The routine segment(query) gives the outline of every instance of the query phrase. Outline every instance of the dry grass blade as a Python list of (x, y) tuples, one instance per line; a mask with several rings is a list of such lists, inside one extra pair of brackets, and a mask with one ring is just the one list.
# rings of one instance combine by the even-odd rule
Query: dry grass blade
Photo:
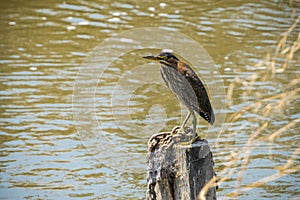
[[(296, 52), (298, 55), (300, 48), (300, 33), (298, 28), (300, 21), (300, 15), (299, 15), (277, 44), (275, 52), (268, 54), (265, 60), (257, 64), (255, 67), (265, 69), (257, 72), (245, 79), (237, 78), (229, 85), (227, 92), (227, 100), (232, 104), (233, 98), (236, 88), (241, 85), (247, 90), (242, 92), (250, 96), (250, 99), (258, 98), (259, 100), (249, 103), (238, 111), (234, 113), (227, 118), (227, 125), (225, 129), (229, 138), (238, 132), (247, 128), (247, 124), (252, 128), (252, 124), (261, 124), (250, 136), (244, 147), (237, 149), (237, 152), (233, 157), (229, 165), (228, 164), (219, 176), (224, 178), (218, 178), (218, 182), (220, 183), (237, 174), (237, 186), (233, 192), (227, 194), (225, 198), (235, 198), (248, 191), (261, 186), (267, 183), (271, 182), (288, 174), (294, 173), (300, 170), (300, 166), (296, 165), (295, 161), (299, 155), (300, 149), (298, 147), (288, 159), (285, 165), (277, 167), (273, 167), (277, 172), (269, 176), (263, 177), (253, 183), (242, 185), (247, 167), (253, 158), (251, 154), (253, 150), (259, 147), (255, 142), (258, 140), (264, 145), (267, 143), (273, 149), (276, 139), (280, 140), (279, 136), (283, 137), (290, 134), (282, 134), (294, 131), (294, 127), (299, 126), (300, 118), (294, 119), (285, 115), (290, 112), (293, 115), (297, 114), (297, 110), (293, 109), (298, 101), (300, 96), (300, 76), (292, 73), (293, 66), (298, 66), (297, 61)], [(256, 90), (264, 81), (268, 84), (278, 77), (286, 77), (288, 74), (291, 78), (288, 83), (282, 81), (281, 87), (276, 88), (275, 92), (263, 90)], [(204, 199), (205, 195), (209, 188), (215, 186), (215, 179), (209, 182), (202, 190), (199, 195), (199, 199)], [(278, 126), (278, 124), (282, 124), (281, 119), (290, 120), (287, 124), (275, 129), (267, 136), (260, 136), (261, 134), (270, 132), (271, 128)], [(249, 123), (236, 123), (235, 122), (244, 120), (244, 116)], [(281, 123), (268, 123), (274, 120)], [(282, 74), (288, 69), (289, 73)], [(240, 170), (236, 173), (238, 167)]]
[[(274, 174), (263, 178), (253, 183), (247, 185), (242, 188), (241, 187), (239, 192), (246, 192), (254, 188), (256, 188), (267, 183), (275, 180), (284, 176), (288, 174), (295, 173), (295, 172), (300, 170), (300, 166), (296, 166), (293, 170), (291, 167), (293, 165), (297, 155), (299, 155), (300, 149), (300, 147), (293, 152), (293, 154), (284, 166), (278, 167), (278, 171)], [(235, 197), (233, 196), (238, 196), (238, 193), (234, 192), (233, 193), (229, 193), (228, 196)]]
[(273, 133), (269, 136), (268, 135), (268, 140), (272, 142), (277, 137), (282, 133), (286, 131), (294, 126), (298, 123), (300, 122), (300, 118), (298, 118), (294, 120), (281, 128)]

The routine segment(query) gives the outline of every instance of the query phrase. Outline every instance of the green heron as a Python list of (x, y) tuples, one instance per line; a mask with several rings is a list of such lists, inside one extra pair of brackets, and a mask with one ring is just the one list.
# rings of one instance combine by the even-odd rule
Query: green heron
[(181, 130), (184, 130), (184, 127), (191, 115), (193, 116), (193, 138), (192, 143), (196, 141), (197, 137), (196, 129), (197, 125), (197, 120), (195, 112), (199, 114), (203, 118), (212, 125), (215, 120), (214, 113), (211, 104), (204, 86), (200, 79), (191, 67), (187, 64), (181, 61), (175, 56), (171, 53), (167, 52), (163, 52), (155, 56), (144, 56), (143, 58), (157, 61), (162, 64), (160, 69), (162, 77), (164, 81), (168, 87), (176, 96), (188, 109), (189, 111), (181, 126), (180, 125)]

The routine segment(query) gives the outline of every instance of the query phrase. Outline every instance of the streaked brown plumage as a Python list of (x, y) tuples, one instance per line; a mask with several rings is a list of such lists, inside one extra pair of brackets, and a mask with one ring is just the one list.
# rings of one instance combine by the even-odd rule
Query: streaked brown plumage
[(194, 111), (211, 124), (213, 124), (215, 120), (214, 113), (211, 104), (204, 86), (200, 79), (191, 67), (187, 64), (181, 61), (175, 56), (172, 54), (167, 52), (163, 52), (156, 56), (146, 56), (142, 58), (144, 58), (159, 61), (161, 64), (161, 74), (165, 82), (169, 88), (185, 106), (189, 109), (189, 113), (181, 126), (183, 128), (191, 114), (193, 115), (193, 131), (196, 138), (196, 129), (197, 121), (195, 116)]

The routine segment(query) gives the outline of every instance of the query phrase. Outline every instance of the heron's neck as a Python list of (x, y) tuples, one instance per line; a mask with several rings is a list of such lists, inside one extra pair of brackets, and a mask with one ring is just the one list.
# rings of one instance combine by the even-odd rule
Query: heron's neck
[(171, 60), (168, 62), (164, 61), (160, 61), (161, 64), (164, 65), (168, 66), (169, 67), (173, 68), (177, 70), (177, 65), (179, 61), (177, 60)]

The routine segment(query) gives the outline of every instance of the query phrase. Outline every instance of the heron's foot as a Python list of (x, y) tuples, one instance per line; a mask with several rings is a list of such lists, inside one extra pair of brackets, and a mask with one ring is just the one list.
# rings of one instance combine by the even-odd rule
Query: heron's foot
[(202, 140), (201, 137), (196, 134), (196, 135), (191, 141), (183, 142), (179, 143), (182, 145), (191, 145), (198, 141), (201, 141)]
[(179, 129), (182, 133), (185, 133), (186, 127), (180, 126)]
[(179, 144), (183, 146), (187, 146), (192, 144), (192, 141), (188, 141), (186, 142), (180, 142)]
[(191, 144), (195, 143), (196, 142), (202, 140), (200, 136), (196, 134), (194, 138), (192, 139)]
[(193, 129), (187, 126), (185, 127), (180, 127), (180, 129), (181, 133), (188, 134), (188, 135), (193, 134)]

